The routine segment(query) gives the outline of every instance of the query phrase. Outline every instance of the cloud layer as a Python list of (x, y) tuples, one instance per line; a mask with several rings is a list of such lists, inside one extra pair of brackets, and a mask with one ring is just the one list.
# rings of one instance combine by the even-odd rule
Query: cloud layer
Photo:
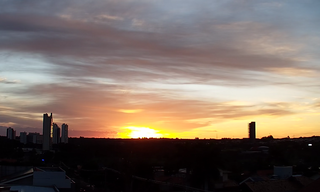
[[(0, 5), (0, 106), (1, 126), (13, 126), (21, 129), (31, 127), (41, 129), (42, 113), (53, 112), (56, 122), (70, 124), (72, 137), (82, 135), (101, 137), (117, 137), (124, 126), (148, 126), (176, 136), (193, 137), (197, 130), (206, 129), (223, 132), (221, 136), (227, 137), (231, 125), (236, 127), (244, 124), (233, 125), (233, 122), (248, 121), (261, 118), (266, 122), (275, 119), (307, 114), (319, 92), (320, 81), (319, 58), (318, 54), (320, 39), (318, 32), (320, 15), (316, 8), (320, 5), (317, 1), (302, 2), (298, 1), (285, 2), (279, 1), (264, 3), (252, 1), (211, 1), (175, 0), (169, 3), (142, 0), (130, 1), (74, 1), (53, 2), (32, 0), (27, 2), (20, 2), (1, 0)], [(307, 128), (312, 131), (319, 124), (315, 123)], [(245, 131), (239, 131), (238, 137), (244, 136)], [(304, 110), (299, 110), (305, 103), (309, 103)], [(319, 113), (318, 107), (312, 113)], [(284, 103), (285, 107), (274, 103)], [(289, 120), (285, 126), (291, 125)]]

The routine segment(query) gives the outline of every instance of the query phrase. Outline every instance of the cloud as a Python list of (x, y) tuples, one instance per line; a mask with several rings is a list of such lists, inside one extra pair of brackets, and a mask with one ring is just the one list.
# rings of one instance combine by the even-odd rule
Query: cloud
[(320, 100), (319, 102), (317, 102), (313, 105), (317, 108), (320, 108)]
[(295, 76), (302, 76), (311, 77), (316, 75), (316, 71), (314, 70), (301, 69), (293, 68), (270, 68), (268, 69), (276, 73), (284, 75)]
[[(23, 105), (15, 104), (13, 110), (7, 109), (4, 116), (2, 112), (2, 121), (9, 122), (15, 122), (18, 127), (28, 126), (41, 127), (42, 114), (48, 112), (54, 113), (54, 122), (61, 124), (66, 123), (75, 130), (83, 131), (90, 127), (95, 127), (96, 131), (104, 131), (117, 130), (125, 126), (141, 126), (170, 131), (185, 131), (210, 125), (213, 122), (220, 122), (235, 119), (243, 119), (256, 116), (283, 116), (293, 114), (292, 111), (277, 106), (265, 104), (263, 109), (256, 109), (261, 106), (232, 104), (232, 102), (211, 102), (196, 100), (186, 100), (167, 98), (155, 93), (129, 93), (121, 92), (121, 86), (88, 84), (81, 87), (71, 87), (54, 84), (49, 85), (39, 85), (30, 88), (26, 91), (20, 92), (35, 97), (47, 97), (51, 98), (48, 102), (38, 106), (30, 105)], [(39, 114), (38, 120), (30, 120), (34, 118), (34, 114)], [(131, 109), (139, 109), (138, 112), (135, 110), (123, 111), (124, 108)], [(19, 117), (17, 114), (14, 109), (19, 109)], [(204, 121), (201, 119), (209, 119)]]
[(1, 78), (0, 76), (0, 83), (9, 84), (17, 84), (21, 82), (17, 80), (9, 80), (5, 78)]
[(112, 20), (123, 20), (123, 18), (122, 17), (107, 15), (99, 15), (95, 17), (98, 19), (100, 19), (105, 20), (103, 19)]
[[(283, 102), (285, 94), (277, 92), (288, 87), (302, 94), (313, 94), (317, 86), (319, 67), (316, 63), (318, 47), (315, 42), (318, 36), (319, 27), (315, 25), (318, 13), (315, 9), (316, 2), (301, 3), (296, 1), (289, 3), (264, 3), (248, 1), (207, 1), (179, 0), (168, 3), (142, 0), (130, 1), (86, 1), (80, 2), (70, 1), (56, 2), (31, 0), (27, 2), (0, 2), (0, 53), (11, 53), (6, 56), (0, 55), (4, 62), (0, 62), (0, 75), (11, 79), (21, 79), (17, 81), (0, 78), (0, 85), (3, 86), (0, 99), (1, 104), (0, 113), (4, 122), (14, 122), (16, 126), (41, 127), (41, 114), (53, 111), (56, 123), (69, 123), (74, 129), (74, 134), (83, 134), (90, 127), (97, 129), (89, 134), (114, 135), (122, 126), (147, 126), (180, 132), (201, 128), (217, 122), (261, 116), (276, 117), (290, 115), (298, 112), (292, 106), (293, 100)], [(265, 97), (280, 101), (276, 104), (266, 104)], [(313, 14), (302, 14), (292, 15), (291, 12), (301, 13), (309, 9)], [(256, 93), (254, 87), (260, 88)], [(243, 99), (241, 95), (248, 97)]]
[[(2, 40), (2, 49), (31, 53), (35, 52), (41, 53), (48, 62), (59, 68), (69, 66), (64, 73), (57, 69), (57, 75), (75, 75), (75, 77), (84, 76), (103, 76), (107, 73), (117, 73), (117, 79), (124, 77), (131, 79), (140, 76), (142, 81), (150, 76), (154, 76), (160, 79), (168, 78), (167, 74), (180, 77), (185, 76), (192, 77), (193, 80), (207, 81), (208, 78), (222, 82), (245, 82), (251, 84), (259, 81), (252, 81), (253, 76), (246, 76), (244, 71), (268, 72), (274, 68), (280, 69), (285, 68), (301, 68), (294, 60), (274, 55), (265, 55), (253, 53), (248, 53), (236, 46), (246, 46), (234, 37), (242, 38), (242, 33), (246, 35), (247, 31), (231, 36), (222, 31), (211, 29), (216, 34), (211, 37), (211, 44), (206, 40), (207, 34), (200, 34), (194, 37), (200, 43), (194, 42), (188, 37), (192, 30), (173, 34), (169, 29), (164, 32), (155, 32), (133, 31), (112, 26), (75, 20), (66, 20), (53, 16), (38, 17), (34, 15), (17, 15), (5, 14), (0, 17), (1, 29), (26, 34), (22, 36), (15, 33), (8, 34), (8, 38)], [(257, 33), (263, 32), (266, 28), (256, 29)]]
[(80, 137), (78, 136), (86, 137), (105, 138), (117, 138), (117, 136), (118, 136), (116, 131), (102, 131), (86, 130), (80, 130), (73, 129), (69, 130), (69, 137)]
[(117, 111), (124, 113), (138, 113), (144, 110), (140, 109), (120, 109)]

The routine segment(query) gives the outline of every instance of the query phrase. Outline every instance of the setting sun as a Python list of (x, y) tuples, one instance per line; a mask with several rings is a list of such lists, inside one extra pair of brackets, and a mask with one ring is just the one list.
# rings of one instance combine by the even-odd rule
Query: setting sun
[(146, 137), (149, 138), (154, 137), (152, 138), (162, 137), (162, 134), (158, 133), (158, 131), (147, 127), (142, 127), (128, 126), (130, 127), (125, 127), (122, 129), (126, 129), (126, 133), (121, 133), (122, 138), (123, 137), (136, 138), (142, 138)]

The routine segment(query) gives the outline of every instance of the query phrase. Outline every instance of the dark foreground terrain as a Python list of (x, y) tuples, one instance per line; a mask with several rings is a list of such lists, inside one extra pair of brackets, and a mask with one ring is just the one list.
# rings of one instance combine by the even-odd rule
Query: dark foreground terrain
[[(295, 191), (301, 191), (316, 181), (320, 166), (320, 137), (289, 139), (274, 139), (270, 136), (258, 140), (254, 142), (244, 139), (201, 140), (167, 139), (104, 139), (82, 138), (70, 138), (68, 144), (53, 145), (53, 150), (41, 152), (41, 146), (29, 143), (24, 145), (14, 140), (9, 140), (4, 137), (0, 137), (0, 161), (2, 173), (0, 177), (6, 175), (6, 166), (22, 166), (61, 167), (76, 183), (76, 190), (97, 191), (256, 191), (251, 182), (264, 182), (264, 185), (276, 185), (275, 182), (287, 181), (295, 184)], [(292, 173), (285, 178), (275, 174), (275, 166), (283, 166)], [(307, 182), (301, 182), (302, 176)]]

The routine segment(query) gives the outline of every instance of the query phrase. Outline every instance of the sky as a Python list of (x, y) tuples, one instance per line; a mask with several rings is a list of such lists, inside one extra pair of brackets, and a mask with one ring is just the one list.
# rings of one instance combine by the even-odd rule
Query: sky
[(53, 113), (53, 121), (59, 125), (66, 122), (69, 126), (69, 136), (74, 137), (129, 138), (134, 137), (201, 138), (248, 138), (248, 123), (255, 120), (258, 138), (271, 135), (276, 138), (320, 135), (320, 0), (299, 0), (267, 1), (245, 0), (173, 0), (169, 1), (153, 0), (66, 0), (62, 1), (34, 0), (23, 1), (0, 0), (0, 135), (5, 135), (5, 129), (10, 126), (19, 131), (42, 133), (42, 119), (44, 113)]

